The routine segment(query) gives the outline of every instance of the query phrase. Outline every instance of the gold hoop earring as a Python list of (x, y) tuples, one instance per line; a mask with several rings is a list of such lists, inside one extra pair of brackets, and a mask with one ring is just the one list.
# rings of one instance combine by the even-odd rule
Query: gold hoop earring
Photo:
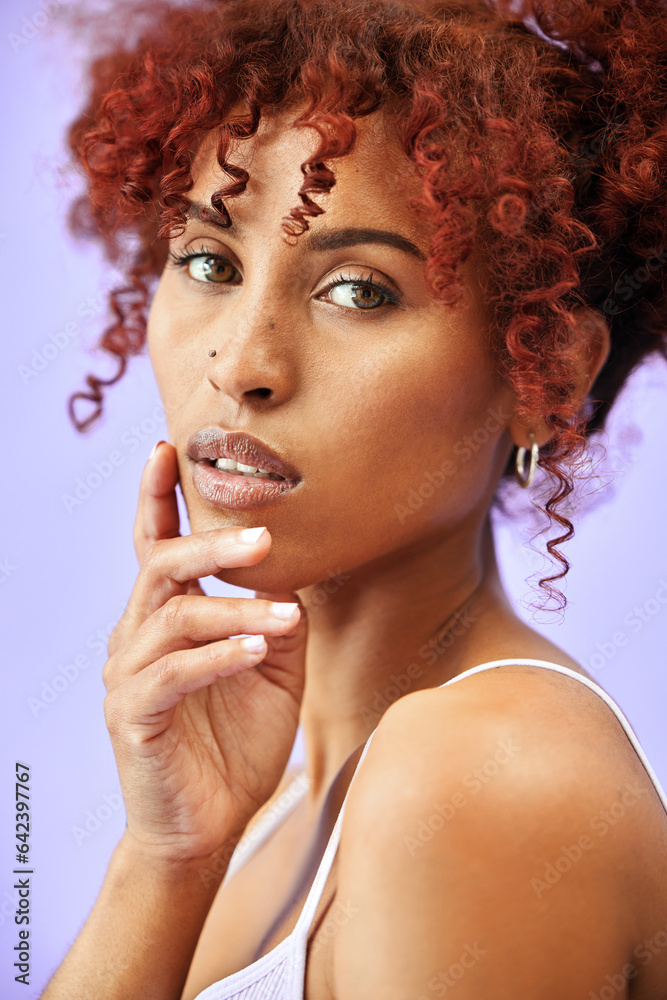
[(516, 456), (515, 476), (517, 481), (522, 488), (529, 488), (533, 481), (539, 455), (539, 447), (532, 432), (527, 432), (531, 443), (530, 448), (530, 462), (528, 476), (525, 475), (525, 458), (527, 449), (523, 446), (518, 449)]

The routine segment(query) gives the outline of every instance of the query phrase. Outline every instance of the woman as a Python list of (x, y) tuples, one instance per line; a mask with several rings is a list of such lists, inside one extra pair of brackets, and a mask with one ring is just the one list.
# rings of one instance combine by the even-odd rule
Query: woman
[[(120, 365), (146, 341), (167, 415), (170, 442), (159, 442), (143, 473), (135, 532), (140, 571), (127, 608), (109, 643), (105, 709), (127, 810), (127, 825), (90, 918), (42, 997), (56, 998), (429, 998), (455, 991), (459, 999), (667, 998), (667, 800), (621, 711), (574, 659), (520, 620), (502, 589), (495, 558), (489, 511), (510, 479), (530, 490), (539, 461), (547, 513), (564, 531), (547, 546), (563, 568), (539, 583), (552, 601), (569, 565), (557, 547), (573, 534), (564, 507), (587, 436), (600, 429), (623, 382), (644, 356), (665, 350), (666, 71), (667, 13), (662, 3), (493, 4), (317, 0), (238, 0), (149, 7), (139, 42), (93, 61), (89, 102), (69, 133), (72, 152), (89, 179), (86, 194), (72, 207), (72, 228), (102, 240), (112, 261), (126, 255), (129, 288), (113, 295), (119, 321), (102, 339)], [(73, 396), (71, 415), (82, 429), (99, 414), (105, 382), (89, 375), (89, 391)], [(253, 599), (206, 597), (198, 581), (209, 575), (256, 592)], [(302, 723), (307, 763), (297, 776), (287, 768), (298, 724)], [(180, 536), (176, 484), (186, 503), (192, 534)], [(83, 419), (82, 397), (96, 407)]]

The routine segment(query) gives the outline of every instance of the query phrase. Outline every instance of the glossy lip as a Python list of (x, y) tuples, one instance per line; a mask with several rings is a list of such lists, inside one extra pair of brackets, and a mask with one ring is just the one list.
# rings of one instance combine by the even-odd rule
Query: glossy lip
[[(203, 428), (188, 439), (187, 454), (194, 464), (192, 476), (194, 486), (203, 500), (217, 507), (229, 509), (253, 509), (269, 503), (294, 489), (301, 481), (298, 471), (268, 446), (250, 434), (236, 431), (226, 431), (218, 426)], [(284, 480), (278, 480), (247, 477), (221, 470), (210, 463), (219, 458), (231, 458), (248, 465), (257, 466), (283, 476)]]
[(248, 433), (236, 431), (227, 431), (217, 426), (211, 426), (198, 431), (189, 438), (187, 446), (187, 454), (194, 462), (213, 461), (223, 458), (233, 459), (243, 464), (265, 469), (281, 476), (293, 485), (300, 481), (299, 471), (267, 445)]

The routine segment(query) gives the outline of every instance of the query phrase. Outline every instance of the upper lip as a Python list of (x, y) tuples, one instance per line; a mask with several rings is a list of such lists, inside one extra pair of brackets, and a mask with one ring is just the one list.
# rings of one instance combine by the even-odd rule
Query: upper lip
[(249, 433), (238, 431), (227, 431), (217, 426), (209, 426), (194, 433), (188, 440), (187, 453), (192, 460), (198, 462), (207, 459), (213, 461), (223, 458), (233, 459), (243, 464), (264, 469), (277, 474), (295, 483), (300, 479), (298, 470), (263, 442)]

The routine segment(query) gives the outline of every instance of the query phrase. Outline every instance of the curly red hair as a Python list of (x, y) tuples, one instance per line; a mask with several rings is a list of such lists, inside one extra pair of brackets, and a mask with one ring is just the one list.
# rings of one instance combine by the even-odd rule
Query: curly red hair
[[(356, 118), (389, 108), (405, 153), (418, 170), (424, 186), (411, 207), (435, 228), (425, 274), (435, 299), (454, 308), (463, 304), (464, 283), (459, 268), (480, 240), (489, 262), (481, 279), (494, 318), (489, 332), (500, 371), (518, 393), (518, 414), (528, 425), (536, 413), (548, 422), (554, 436), (540, 451), (540, 465), (554, 486), (543, 510), (564, 532), (546, 544), (561, 572), (538, 581), (548, 594), (566, 602), (553, 583), (566, 575), (570, 564), (557, 547), (574, 535), (573, 523), (558, 509), (573, 489), (572, 465), (591, 433), (600, 429), (629, 373), (651, 352), (667, 357), (664, 273), (667, 256), (667, 8), (662, 0), (404, 0), (195, 0), (180, 9), (167, 0), (153, 0), (116, 13), (116, 28), (139, 35), (129, 47), (115, 41), (90, 59), (87, 103), (67, 132), (73, 162), (86, 176), (86, 192), (72, 201), (67, 224), (73, 235), (101, 241), (111, 263), (121, 260), (128, 284), (109, 293), (115, 320), (103, 333), (99, 345), (118, 359), (118, 372), (109, 380), (87, 375), (87, 389), (69, 397), (70, 417), (80, 431), (100, 417), (104, 390), (122, 376), (130, 356), (143, 350), (150, 293), (164, 265), (167, 240), (183, 229), (194, 151), (206, 131), (218, 129), (217, 160), (233, 181), (211, 196), (214, 216), (229, 219), (223, 202), (244, 190), (249, 174), (225, 159), (231, 140), (254, 135), (263, 114), (306, 104), (296, 122), (319, 133), (320, 147), (301, 167), (305, 178), (283, 225), (287, 239), (296, 239), (324, 209), (312, 199), (335, 185), (335, 161), (353, 148)], [(572, 309), (583, 304), (603, 314), (610, 326), (612, 350), (583, 407), (571, 402), (578, 377), (570, 345), (581, 332)], [(85, 420), (75, 415), (77, 399), (94, 404)], [(247, 117), (229, 121), (229, 110), (242, 101)], [(89, 15), (75, 15), (83, 29), (97, 30)], [(516, 450), (512, 452), (502, 479), (513, 478)]]

